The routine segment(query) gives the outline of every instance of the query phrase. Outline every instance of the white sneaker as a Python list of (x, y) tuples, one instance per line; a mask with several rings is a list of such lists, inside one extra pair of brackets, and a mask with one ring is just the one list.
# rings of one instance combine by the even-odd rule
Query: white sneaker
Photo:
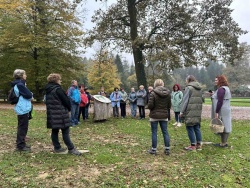
[(173, 125), (175, 125), (173, 126), (177, 125), (177, 123), (176, 121)]
[(179, 121), (176, 126), (179, 127), (183, 126), (182, 125)]

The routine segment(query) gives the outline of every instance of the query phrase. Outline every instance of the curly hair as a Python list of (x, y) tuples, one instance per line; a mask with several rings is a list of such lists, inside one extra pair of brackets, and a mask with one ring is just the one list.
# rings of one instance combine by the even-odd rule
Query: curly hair
[(229, 86), (229, 84), (227, 79), (224, 75), (220, 75), (215, 77), (218, 79), (218, 85), (219, 87), (224, 86)]
[(56, 73), (52, 73), (47, 77), (47, 81), (50, 82), (52, 82), (57, 83), (60, 79), (61, 81), (61, 75)]

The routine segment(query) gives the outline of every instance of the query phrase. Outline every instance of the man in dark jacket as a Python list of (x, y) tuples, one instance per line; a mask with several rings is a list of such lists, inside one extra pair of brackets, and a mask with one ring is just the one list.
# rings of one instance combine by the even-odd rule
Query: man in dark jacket
[(181, 106), (180, 115), (180, 117), (184, 120), (188, 134), (189, 139), (191, 143), (191, 145), (187, 147), (183, 148), (186, 150), (190, 150), (190, 151), (198, 149), (201, 149), (202, 137), (200, 129), (201, 116), (202, 110), (202, 102), (203, 104), (201, 88), (200, 84), (196, 81), (195, 77), (191, 75), (189, 75), (186, 79), (187, 86), (185, 90)]
[(151, 127), (152, 135), (152, 148), (147, 152), (151, 154), (156, 154), (157, 144), (157, 134), (158, 122), (160, 125), (163, 136), (165, 148), (164, 153), (167, 155), (171, 154), (170, 153), (170, 139), (167, 128), (168, 118), (168, 111), (171, 107), (171, 100), (170, 91), (164, 87), (164, 83), (161, 79), (157, 79), (154, 84), (155, 89), (150, 93), (148, 104), (148, 108), (150, 109), (150, 115), (149, 113)]
[(61, 76), (58, 74), (54, 73), (49, 75), (47, 79), (48, 83), (45, 88), (46, 94), (45, 98), (46, 97), (47, 121), (47, 128), (52, 129), (51, 137), (53, 145), (54, 145), (54, 152), (57, 153), (62, 153), (66, 151), (66, 149), (62, 148), (59, 142), (58, 135), (60, 129), (61, 129), (64, 143), (65, 143), (68, 149), (68, 153), (76, 155), (81, 155), (81, 153), (76, 149), (71, 141), (69, 134), (70, 130), (69, 128), (71, 124), (69, 116), (69, 112), (71, 109), (71, 104), (69, 100), (69, 99), (64, 91), (61, 86)]

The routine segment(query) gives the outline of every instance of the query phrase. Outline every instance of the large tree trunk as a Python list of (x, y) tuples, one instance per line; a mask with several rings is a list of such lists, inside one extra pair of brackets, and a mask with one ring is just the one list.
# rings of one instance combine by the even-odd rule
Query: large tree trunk
[(137, 11), (135, 5), (136, 0), (127, 0), (128, 4), (128, 11), (130, 19), (130, 33), (132, 45), (134, 61), (135, 63), (135, 69), (137, 81), (138, 86), (140, 85), (144, 85), (144, 87), (147, 87), (147, 83), (145, 71), (143, 55), (141, 49), (139, 47), (143, 45), (138, 43), (139, 42), (136, 42), (138, 36), (137, 23)]

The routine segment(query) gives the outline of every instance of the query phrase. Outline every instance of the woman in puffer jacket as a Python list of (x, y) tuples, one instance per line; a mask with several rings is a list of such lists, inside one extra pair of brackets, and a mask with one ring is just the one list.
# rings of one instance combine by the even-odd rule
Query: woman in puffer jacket
[(148, 105), (149, 111), (150, 109), (150, 115), (149, 113), (152, 135), (152, 148), (147, 152), (151, 154), (156, 154), (157, 144), (157, 136), (158, 122), (160, 125), (163, 136), (165, 148), (164, 151), (165, 154), (168, 155), (170, 154), (170, 138), (169, 136), (167, 127), (168, 123), (168, 111), (171, 107), (171, 100), (170, 91), (164, 87), (164, 83), (161, 79), (157, 79), (154, 84), (154, 88), (155, 88), (150, 94)]

